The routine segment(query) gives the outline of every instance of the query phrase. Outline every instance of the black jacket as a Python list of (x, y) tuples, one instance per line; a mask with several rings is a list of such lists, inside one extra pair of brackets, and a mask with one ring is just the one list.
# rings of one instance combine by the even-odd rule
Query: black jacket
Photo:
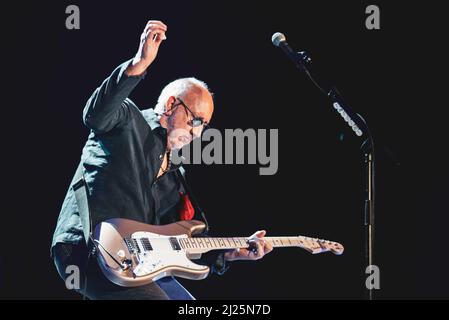
[[(184, 191), (174, 169), (156, 179), (166, 148), (166, 130), (160, 126), (153, 109), (140, 110), (128, 97), (132, 91), (145, 75), (137, 76), (126, 76), (125, 71), (132, 61), (127, 61), (115, 69), (112, 73), (94, 92), (88, 101), (83, 112), (83, 121), (91, 131), (82, 153), (81, 162), (89, 192), (89, 204), (93, 228), (102, 221), (112, 218), (125, 218), (156, 225), (179, 221), (178, 206), (180, 199), (180, 191)], [(52, 246), (59, 242), (68, 243), (77, 243), (84, 239), (77, 206), (73, 191), (69, 186), (59, 217), (53, 239)], [(205, 262), (220, 262), (215, 267), (222, 269), (217, 273), (224, 273), (223, 252), (217, 252), (207, 255)]]

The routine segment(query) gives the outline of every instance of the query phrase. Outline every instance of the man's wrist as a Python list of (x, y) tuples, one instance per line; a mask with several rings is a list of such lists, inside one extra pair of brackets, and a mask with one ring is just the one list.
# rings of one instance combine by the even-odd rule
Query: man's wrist
[(125, 72), (126, 76), (139, 76), (145, 73), (147, 69), (151, 63), (142, 58), (137, 55), (133, 58), (133, 59), (131, 63), (127, 68)]
[(224, 260), (227, 261), (233, 261), (235, 257), (235, 256), (234, 252), (236, 251), (227, 251), (229, 252), (225, 252), (224, 255)]

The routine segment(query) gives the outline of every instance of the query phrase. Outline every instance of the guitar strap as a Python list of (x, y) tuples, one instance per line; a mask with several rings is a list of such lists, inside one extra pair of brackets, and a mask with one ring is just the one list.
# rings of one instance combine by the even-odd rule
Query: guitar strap
[(88, 190), (87, 185), (84, 178), (82, 161), (80, 163), (74, 177), (73, 181), (75, 181), (72, 185), (77, 204), (79, 216), (81, 221), (85, 241), (87, 246), (89, 247), (89, 242), (92, 238), (92, 224), (91, 219), (88, 202)]
[(83, 165), (81, 161), (74, 176), (73, 181), (75, 181), (72, 185), (77, 204), (79, 216), (81, 221), (84, 237), (88, 251), (86, 262), (84, 278), (84, 289), (82, 295), (84, 300), (86, 299), (86, 295), (88, 282), (87, 271), (90, 261), (91, 257), (96, 255), (97, 246), (93, 238), (92, 233), (92, 221), (89, 209), (88, 200), (88, 188), (85, 179), (84, 180)]
[(175, 171), (180, 181), (192, 204), (194, 208), (194, 219), (203, 221), (204, 222), (206, 227), (204, 231), (206, 235), (209, 231), (209, 225), (208, 223), (204, 212), (199, 205), (190, 187), (187, 183), (185, 177), (185, 169), (181, 167), (179, 167), (179, 169)]

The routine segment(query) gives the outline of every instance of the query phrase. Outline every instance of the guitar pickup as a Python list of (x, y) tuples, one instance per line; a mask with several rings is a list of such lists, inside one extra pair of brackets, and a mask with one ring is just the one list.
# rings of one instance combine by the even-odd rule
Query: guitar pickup
[(150, 242), (148, 238), (141, 238), (140, 241), (144, 249), (144, 251), (152, 251), (153, 249)]
[(180, 251), (181, 249), (180, 245), (177, 239), (178, 238), (172, 237), (170, 237), (169, 240), (173, 250)]

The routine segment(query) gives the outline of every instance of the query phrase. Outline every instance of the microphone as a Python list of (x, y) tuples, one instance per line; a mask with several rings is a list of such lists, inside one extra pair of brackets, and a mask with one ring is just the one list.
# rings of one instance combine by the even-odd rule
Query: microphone
[(296, 66), (306, 74), (317, 88), (331, 99), (334, 108), (348, 124), (357, 136), (362, 136), (364, 132), (367, 128), (363, 120), (359, 120), (360, 115), (354, 113), (347, 105), (343, 103), (341, 98), (336, 88), (333, 88), (327, 93), (313, 78), (306, 66), (311, 60), (305, 51), (300, 52), (296, 52), (287, 44), (285, 35), (279, 32), (275, 32), (272, 37), (272, 43), (277, 47), (281, 48), (288, 57), (294, 62)]
[(279, 32), (277, 32), (273, 34), (272, 39), (271, 39), (273, 44), (277, 47), (281, 48), (284, 52), (295, 64), (298, 68), (306, 72), (307, 72), (307, 70), (305, 66), (305, 64), (310, 62), (311, 60), (309, 56), (303, 51), (304, 52), (296, 52), (290, 47), (286, 41), (286, 39), (285, 35)]
[(285, 35), (279, 32), (277, 32), (273, 34), (272, 38), (272, 42), (274, 45), (279, 47), (280, 43), (286, 41), (286, 39)]

